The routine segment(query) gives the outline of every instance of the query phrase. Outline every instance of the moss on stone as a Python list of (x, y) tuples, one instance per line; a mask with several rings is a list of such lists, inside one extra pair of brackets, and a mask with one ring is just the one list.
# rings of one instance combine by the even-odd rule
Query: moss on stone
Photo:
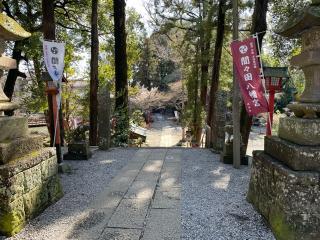
[(292, 225), (291, 227), (288, 221), (287, 222), (284, 214), (283, 214), (281, 210), (273, 209), (270, 213), (269, 218), (269, 222), (271, 226), (275, 236), (277, 240), (294, 240), (296, 239), (295, 234), (293, 230), (293, 229)]
[(23, 213), (14, 210), (8, 213), (0, 213), (0, 233), (1, 233), (7, 236), (12, 236), (21, 231), (23, 228), (25, 224)]

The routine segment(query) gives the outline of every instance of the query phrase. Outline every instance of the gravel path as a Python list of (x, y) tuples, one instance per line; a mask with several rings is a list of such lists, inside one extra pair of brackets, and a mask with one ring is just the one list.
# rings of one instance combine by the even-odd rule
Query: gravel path
[(61, 175), (61, 178), (65, 195), (61, 200), (47, 209), (38, 217), (31, 221), (23, 231), (14, 237), (7, 239), (47, 240), (62, 240), (57, 238), (61, 231), (68, 231), (88, 210), (87, 208), (89, 204), (106, 186), (121, 168), (125, 166), (135, 153), (138, 150), (132, 149), (114, 149), (113, 151), (107, 152), (96, 151), (90, 161), (65, 161), (72, 166), (72, 173)]
[(226, 165), (219, 162), (219, 156), (213, 154), (208, 150), (191, 150), (183, 151), (182, 166), (182, 239), (187, 240), (256, 240), (274, 240), (272, 233), (266, 226), (262, 218), (246, 200), (246, 195), (249, 179), (249, 167), (243, 167), (239, 170), (234, 169), (231, 165)]

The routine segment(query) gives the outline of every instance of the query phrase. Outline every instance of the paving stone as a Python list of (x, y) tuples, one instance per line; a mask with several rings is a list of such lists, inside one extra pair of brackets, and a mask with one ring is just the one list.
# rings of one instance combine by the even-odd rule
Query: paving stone
[(108, 208), (105, 208), (101, 209), (93, 209), (90, 211), (84, 214), (84, 216), (76, 223), (71, 232), (68, 236), (60, 236), (60, 238), (74, 239), (79, 240), (89, 240), (87, 239), (94, 240), (99, 239), (106, 227), (114, 211), (114, 209)]
[(148, 218), (146, 228), (142, 240), (176, 240), (180, 239), (181, 232), (180, 213), (180, 209), (151, 209), (150, 214)]
[(129, 189), (126, 195), (125, 194), (125, 198), (138, 198), (151, 199), (154, 193), (156, 185), (156, 181), (151, 181), (146, 180), (142, 181), (135, 181)]
[(164, 159), (168, 150), (166, 149), (152, 149), (151, 152), (152, 150), (152, 154), (149, 154), (151, 155), (147, 158), (150, 160), (159, 160)]
[(160, 173), (161, 169), (162, 169), (163, 161), (164, 160), (149, 160), (144, 166), (141, 171), (141, 173), (145, 172), (156, 173)]
[(157, 190), (152, 204), (152, 208), (167, 209), (176, 209), (180, 207), (181, 192), (181, 188), (173, 188), (169, 191), (165, 191)]
[(108, 189), (98, 195), (92, 203), (91, 206), (91, 208), (96, 209), (108, 208), (113, 209), (117, 207), (124, 196), (125, 194), (125, 192), (117, 191), (110, 191), (110, 189)]
[(140, 240), (141, 230), (135, 229), (129, 229), (111, 228), (106, 228), (99, 240)]
[(163, 173), (162, 172), (159, 184), (160, 189), (165, 191), (175, 187), (181, 187), (181, 173), (176, 171), (167, 171)]
[(110, 220), (108, 224), (108, 227), (126, 228), (143, 228), (144, 223), (150, 202), (150, 200), (148, 199), (123, 199)]

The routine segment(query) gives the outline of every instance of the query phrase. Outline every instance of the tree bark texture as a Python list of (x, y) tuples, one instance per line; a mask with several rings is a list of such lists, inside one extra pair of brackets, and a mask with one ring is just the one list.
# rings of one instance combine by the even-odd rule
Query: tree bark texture
[(206, 147), (212, 148), (213, 142), (217, 141), (217, 137), (215, 129), (216, 125), (215, 121), (215, 112), (216, 94), (219, 87), (219, 83), (220, 69), (222, 52), (223, 46), (225, 27), (225, 7), (226, 5), (225, 0), (220, 0), (218, 10), (218, 23), (216, 37), (215, 48), (213, 62), (212, 76), (210, 88), (209, 104), (207, 118), (207, 125), (209, 125), (211, 129), (211, 136), (207, 137)]
[(202, 26), (200, 30), (200, 38), (201, 60), (201, 78), (200, 83), (201, 81), (200, 94), (200, 102), (203, 109), (206, 110), (207, 98), (208, 85), (209, 71), (210, 57), (209, 59), (211, 44), (212, 37), (213, 21), (213, 17), (214, 9), (213, 2), (214, 1), (210, 0), (207, 4), (203, 3)]
[(89, 137), (90, 145), (98, 145), (98, 96), (97, 98), (99, 81), (98, 78), (98, 64), (99, 50), (98, 27), (98, 0), (92, 0), (91, 28), (91, 60), (90, 65), (91, 69), (90, 74), (90, 126)]
[(114, 8), (114, 25), (115, 47), (115, 109), (116, 113), (122, 115), (117, 119), (116, 130), (116, 135), (120, 134), (124, 131), (128, 130), (129, 126), (128, 107), (128, 93), (127, 64), (126, 41), (126, 30), (125, 25), (126, 21), (125, 12), (125, 0), (113, 0)]
[[(43, 29), (44, 39), (49, 40), (55, 40), (55, 26), (54, 5), (54, 0), (42, 0), (42, 4), (43, 22)], [(48, 93), (47, 97), (48, 103), (48, 118), (47, 118), (49, 122), (48, 125), (50, 136), (50, 145), (52, 146), (54, 145), (53, 140), (54, 130), (53, 109), (53, 102), (52, 95)]]
[[(263, 38), (267, 29), (267, 24), (266, 20), (269, 0), (255, 0), (255, 6), (253, 15), (252, 20), (252, 25), (251, 34), (259, 33), (258, 38), (260, 49), (261, 50)], [(241, 132), (242, 142), (244, 145), (246, 151), (247, 148), (252, 122), (252, 117), (248, 115), (246, 111), (245, 106), (246, 105), (242, 104), (240, 121), (241, 125), (240, 132)]]
[(16, 41), (14, 45), (13, 51), (12, 54), (12, 58), (16, 60), (17, 64), (17, 69), (10, 69), (8, 73), (4, 88), (4, 92), (9, 99), (11, 100), (14, 92), (14, 89), (17, 77), (21, 77), (26, 78), (26, 76), (24, 73), (20, 72), (18, 67), (20, 62), (23, 58), (21, 54), (22, 52), (21, 48), (20, 50), (21, 41)]

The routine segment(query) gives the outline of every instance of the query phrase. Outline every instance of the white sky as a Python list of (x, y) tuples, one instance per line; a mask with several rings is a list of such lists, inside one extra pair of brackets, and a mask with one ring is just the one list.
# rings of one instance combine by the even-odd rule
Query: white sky
[(148, 25), (147, 22), (149, 19), (149, 17), (147, 11), (145, 9), (144, 4), (146, 0), (127, 0), (126, 3), (127, 7), (131, 7), (136, 9), (135, 10), (142, 16), (143, 21), (145, 24), (145, 28), (148, 29)]

